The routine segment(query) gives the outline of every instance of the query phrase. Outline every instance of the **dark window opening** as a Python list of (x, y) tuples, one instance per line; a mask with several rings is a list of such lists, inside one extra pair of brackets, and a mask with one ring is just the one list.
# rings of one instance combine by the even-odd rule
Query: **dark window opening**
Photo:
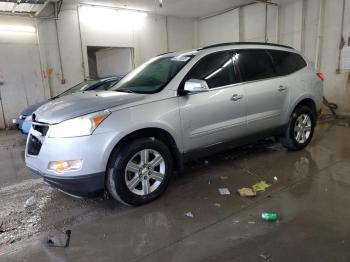
[(243, 81), (253, 81), (263, 79), (271, 78), (276, 76), (271, 59), (266, 52), (267, 51), (260, 49), (262, 50), (243, 50), (239, 51), (238, 56), (238, 64), (242, 77)]
[(304, 59), (298, 54), (290, 52), (285, 51), (273, 50), (267, 50), (267, 51), (271, 56), (273, 60), (276, 72), (278, 76), (283, 76), (294, 73), (295, 72), (307, 66), (307, 65)]
[(196, 79), (205, 80), (210, 88), (213, 88), (230, 85), (240, 82), (238, 78), (234, 71), (234, 65), (237, 56), (230, 51), (224, 51), (226, 52), (213, 53), (208, 55), (203, 58), (191, 69), (190, 73), (186, 76), (186, 80), (192, 79)]

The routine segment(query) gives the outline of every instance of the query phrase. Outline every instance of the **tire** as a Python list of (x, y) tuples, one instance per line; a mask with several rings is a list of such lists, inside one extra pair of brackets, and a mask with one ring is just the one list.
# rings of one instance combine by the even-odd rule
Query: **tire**
[(316, 122), (316, 115), (313, 110), (306, 106), (298, 106), (294, 111), (289, 121), (288, 126), (285, 132), (281, 138), (281, 144), (286, 148), (291, 151), (296, 151), (304, 149), (310, 142), (313, 135)]
[(172, 175), (173, 167), (173, 161), (171, 153), (168, 147), (160, 140), (153, 138), (138, 138), (112, 153), (107, 170), (107, 179), (106, 183), (107, 189), (111, 196), (116, 200), (124, 204), (136, 206), (145, 204), (155, 200), (166, 190)]

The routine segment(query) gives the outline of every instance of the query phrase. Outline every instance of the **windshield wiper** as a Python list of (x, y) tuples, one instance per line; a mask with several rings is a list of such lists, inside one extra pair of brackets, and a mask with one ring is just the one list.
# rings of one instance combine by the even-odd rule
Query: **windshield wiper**
[(134, 91), (123, 89), (121, 89), (117, 90), (119, 89), (113, 91), (119, 92), (132, 93), (136, 93)]

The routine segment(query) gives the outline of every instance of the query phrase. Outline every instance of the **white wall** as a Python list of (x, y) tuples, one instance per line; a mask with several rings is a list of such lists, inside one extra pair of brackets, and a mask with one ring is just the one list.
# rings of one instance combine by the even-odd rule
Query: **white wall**
[(173, 17), (167, 17), (168, 51), (178, 51), (195, 48), (195, 35), (196, 33), (195, 24), (193, 19)]
[(199, 47), (201, 47), (219, 43), (239, 41), (239, 10), (238, 9), (216, 16), (200, 20), (198, 24), (198, 35)]
[[(350, 112), (350, 83), (348, 80), (349, 74), (349, 70), (340, 71), (339, 74), (336, 73), (338, 65), (339, 49), (341, 33), (342, 0), (325, 0), (324, 13), (324, 17), (321, 28), (320, 35), (320, 43), (319, 70), (325, 74), (324, 93), (327, 99), (338, 104), (339, 108), (339, 112)], [(280, 42), (283, 44), (288, 44), (303, 52), (311, 62), (315, 62), (317, 54), (317, 32), (319, 17), (319, 8), (322, 0), (306, 0), (303, 10), (303, 0), (280, 0), (279, 4), (280, 16)], [(350, 0), (346, 0), (345, 15), (344, 35), (346, 43), (350, 35), (350, 18), (348, 14), (350, 14)], [(305, 15), (305, 26), (303, 29), (302, 17), (303, 11)]]
[[(39, 50), (36, 33), (26, 33), (0, 32), (0, 73), (1, 77), (0, 92), (4, 109), (6, 126), (11, 123), (11, 119), (17, 118), (22, 110), (29, 105), (40, 101), (44, 99), (44, 88), (42, 78)], [(0, 16), (0, 24), (6, 24), (26, 26), (30, 26), (35, 27), (35, 22), (33, 19), (23, 18), (8, 17)], [(0, 106), (0, 128), (4, 127), (3, 113)]]
[(302, 24), (303, 0), (293, 0), (282, 4), (279, 10), (280, 11), (279, 18), (279, 24), (280, 28), (279, 33), (279, 39), (280, 43), (291, 46), (299, 50), (301, 49), (301, 44)]
[[(266, 12), (265, 5), (259, 3), (235, 9), (231, 11), (218, 15), (209, 18), (201, 19), (198, 24), (198, 38), (199, 46), (203, 46), (220, 43), (227, 42), (247, 41), (254, 42), (265, 42), (265, 16)], [(269, 5), (267, 12), (267, 36), (268, 42), (277, 42), (278, 34), (278, 7)]]
[(170, 17), (148, 14), (144, 21), (143, 25), (139, 27), (135, 27), (109, 26), (100, 26), (96, 23), (96, 19), (102, 19), (98, 17), (85, 16), (84, 9), (87, 6), (80, 6), (79, 11), (80, 27), (82, 39), (82, 43), (85, 68), (85, 76), (89, 75), (87, 63), (87, 46), (123, 47), (130, 47), (134, 48), (134, 61), (136, 66), (161, 53), (187, 49), (192, 49), (194, 45), (195, 28), (193, 19)]

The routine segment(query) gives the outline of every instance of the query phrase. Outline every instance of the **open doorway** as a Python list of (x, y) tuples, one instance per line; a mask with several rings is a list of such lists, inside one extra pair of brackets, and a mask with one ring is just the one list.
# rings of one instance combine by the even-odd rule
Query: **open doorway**
[(105, 77), (119, 75), (125, 75), (129, 72), (134, 68), (133, 48), (127, 47), (104, 47), (88, 46), (87, 49), (88, 56), (89, 74), (90, 77), (93, 78)]

